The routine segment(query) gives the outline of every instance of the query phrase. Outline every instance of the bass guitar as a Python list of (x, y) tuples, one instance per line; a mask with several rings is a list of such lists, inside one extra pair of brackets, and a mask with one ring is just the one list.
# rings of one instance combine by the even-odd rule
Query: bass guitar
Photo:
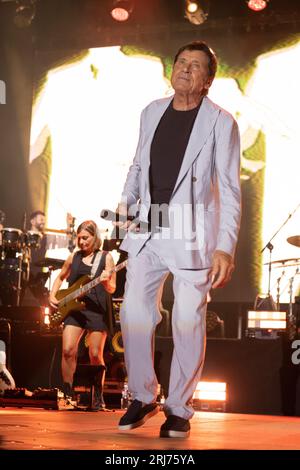
[[(91, 280), (91, 278), (88, 274), (78, 279), (72, 286), (67, 289), (62, 289), (57, 292), (56, 297), (59, 302), (56, 310), (50, 313), (49, 318), (50, 322), (50, 326), (58, 326), (66, 317), (71, 311), (77, 311), (85, 309), (85, 302), (79, 299), (83, 297), (87, 294), (95, 287), (102, 282), (101, 275)], [(110, 272), (110, 275), (126, 267), (127, 263), (127, 260), (115, 266)]]

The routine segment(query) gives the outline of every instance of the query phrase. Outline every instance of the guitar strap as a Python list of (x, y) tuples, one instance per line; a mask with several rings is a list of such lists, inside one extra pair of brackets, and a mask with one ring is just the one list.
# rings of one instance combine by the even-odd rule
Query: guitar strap
[[(114, 332), (114, 325), (112, 305), (112, 295), (105, 291), (106, 314), (106, 318), (108, 329), (110, 335), (113, 336)], [(103, 268), (105, 268), (105, 260), (107, 253), (107, 251), (102, 251), (102, 254), (99, 250), (95, 255), (91, 270), (91, 277), (94, 278), (99, 267), (102, 259), (103, 259)], [(96, 290), (96, 295), (101, 305), (101, 300), (99, 299), (99, 295), (97, 289)]]
[(96, 274), (98, 268), (102, 257), (103, 254), (104, 256), (104, 252), (98, 251), (95, 256), (94, 259), (90, 274), (91, 278), (94, 278)]

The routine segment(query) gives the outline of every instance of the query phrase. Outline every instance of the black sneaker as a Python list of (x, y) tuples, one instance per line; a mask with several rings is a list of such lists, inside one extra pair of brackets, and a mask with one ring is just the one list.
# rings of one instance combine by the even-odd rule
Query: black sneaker
[(156, 403), (152, 403), (144, 405), (138, 400), (134, 400), (131, 404), (126, 412), (122, 417), (119, 422), (119, 426), (118, 426), (120, 430), (128, 430), (133, 429), (142, 425), (151, 417), (159, 412), (159, 407)]
[(173, 415), (168, 415), (167, 419), (163, 425), (161, 426), (160, 433), (160, 437), (183, 438), (188, 437), (190, 433), (190, 425), (189, 420)]

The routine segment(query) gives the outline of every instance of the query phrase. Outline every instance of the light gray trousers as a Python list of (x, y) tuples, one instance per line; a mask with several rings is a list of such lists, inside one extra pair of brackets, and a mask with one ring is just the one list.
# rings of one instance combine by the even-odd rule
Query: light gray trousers
[(190, 403), (200, 377), (205, 356), (206, 334), (206, 304), (207, 294), (211, 286), (210, 269), (192, 270), (175, 268), (172, 264), (172, 259), (169, 253), (167, 240), (156, 240), (151, 237), (139, 254), (135, 257), (129, 257), (127, 268), (127, 274), (124, 299), (121, 311), (121, 324), (129, 389), (134, 398), (148, 404), (156, 400), (158, 382), (154, 369), (154, 334), (156, 326), (161, 320), (158, 295), (160, 287), (169, 272), (173, 274), (174, 303), (172, 314), (172, 327), (174, 347), (171, 366), (168, 396), (165, 402), (164, 409), (166, 416), (172, 414), (189, 420), (195, 413)]

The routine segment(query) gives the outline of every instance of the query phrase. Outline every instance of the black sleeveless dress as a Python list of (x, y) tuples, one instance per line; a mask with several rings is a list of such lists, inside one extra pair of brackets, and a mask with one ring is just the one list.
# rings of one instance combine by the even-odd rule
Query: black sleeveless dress
[[(77, 326), (83, 329), (94, 331), (108, 331), (107, 320), (107, 313), (106, 309), (107, 301), (107, 294), (102, 284), (95, 287), (82, 299), (85, 303), (86, 307), (84, 310), (71, 312), (66, 318), (64, 322), (64, 326), (69, 325)], [(81, 251), (77, 251), (74, 256), (71, 267), (71, 272), (68, 281), (70, 286), (77, 281), (80, 277), (91, 274), (91, 266), (86, 264), (82, 261), (83, 255)], [(102, 252), (102, 254), (98, 268), (94, 277), (99, 277), (105, 266), (107, 252)], [(97, 252), (95, 252), (92, 262), (93, 263)]]

